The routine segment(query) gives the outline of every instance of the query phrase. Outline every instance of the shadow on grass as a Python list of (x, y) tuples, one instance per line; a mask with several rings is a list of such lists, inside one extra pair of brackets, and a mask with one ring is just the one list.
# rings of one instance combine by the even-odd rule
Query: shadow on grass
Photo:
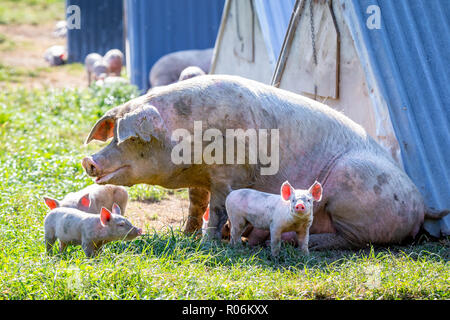
[(108, 251), (115, 254), (119, 254), (124, 252), (172, 261), (187, 261), (191, 263), (202, 264), (209, 267), (226, 266), (255, 266), (277, 270), (300, 270), (313, 268), (326, 269), (331, 265), (338, 266), (351, 262), (363, 261), (373, 259), (381, 261), (386, 259), (399, 258), (405, 258), (416, 261), (422, 260), (448, 262), (450, 257), (450, 238), (438, 241), (422, 240), (418, 243), (402, 246), (393, 246), (385, 247), (371, 246), (357, 250), (343, 250), (311, 251), (308, 256), (303, 255), (297, 248), (287, 244), (283, 244), (279, 257), (275, 258), (271, 256), (270, 247), (250, 247), (245, 244), (232, 248), (227, 242), (211, 241), (203, 240), (194, 236), (186, 236), (179, 230), (170, 229), (166, 232), (147, 234), (133, 241), (127, 242), (117, 242), (108, 244)]

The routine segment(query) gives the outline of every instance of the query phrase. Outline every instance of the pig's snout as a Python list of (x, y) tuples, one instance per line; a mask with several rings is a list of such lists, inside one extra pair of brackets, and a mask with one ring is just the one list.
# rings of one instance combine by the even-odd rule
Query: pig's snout
[(90, 157), (85, 157), (82, 161), (82, 165), (86, 172), (89, 176), (98, 176), (100, 173), (100, 168), (98, 164)]
[(138, 228), (137, 230), (137, 234), (138, 236), (142, 235), (143, 231), (141, 228)]
[(301, 212), (305, 211), (305, 209), (306, 209), (304, 204), (300, 203), (298, 203), (297, 205), (296, 203), (295, 209), (296, 211)]

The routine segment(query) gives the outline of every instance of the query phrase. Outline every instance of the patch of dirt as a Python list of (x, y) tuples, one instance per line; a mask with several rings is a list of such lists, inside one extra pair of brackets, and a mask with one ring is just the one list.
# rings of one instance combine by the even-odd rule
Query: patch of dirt
[(139, 227), (149, 231), (160, 231), (166, 229), (178, 227), (183, 228), (188, 216), (189, 200), (178, 197), (174, 195), (168, 195), (167, 197), (159, 202), (137, 201), (131, 201), (128, 203), (125, 215), (134, 224)]
[[(7, 48), (0, 49), (0, 64), (10, 67), (28, 71), (32, 71), (38, 75), (32, 76), (22, 76), (19, 81), (7, 82), (8, 85), (17, 86), (23, 86), (29, 88), (56, 87), (87, 87), (87, 81), (83, 68), (74, 68), (69, 65), (50, 67), (44, 58), (45, 50), (54, 45), (63, 45), (67, 47), (66, 38), (60, 38), (52, 35), (56, 21), (40, 25), (0, 25), (0, 34), (5, 38), (8, 43)], [(6, 84), (2, 82), (3, 87)]]

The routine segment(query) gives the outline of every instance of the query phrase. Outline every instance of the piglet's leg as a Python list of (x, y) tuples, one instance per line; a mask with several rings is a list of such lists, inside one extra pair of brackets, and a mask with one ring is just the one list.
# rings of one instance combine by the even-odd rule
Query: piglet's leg
[(271, 252), (273, 256), (278, 256), (279, 253), (281, 248), (281, 230), (280, 228), (272, 227), (270, 228), (271, 246)]
[(56, 238), (47, 234), (45, 234), (45, 241), (47, 254), (49, 254), (49, 256), (52, 252), (53, 246), (56, 241)]
[(82, 246), (84, 253), (85, 251), (86, 256), (90, 258), (95, 256), (95, 246), (93, 242), (89, 240), (83, 240), (82, 242)]
[(243, 217), (239, 216), (232, 216), (234, 217), (230, 217), (231, 227), (231, 235), (230, 244), (233, 245), (241, 244), (242, 242), (241, 236), (247, 224), (246, 220)]
[(305, 254), (308, 255), (309, 253), (308, 247), (309, 239), (309, 229), (305, 230), (303, 230), (297, 231), (297, 236), (299, 249)]
[(61, 254), (65, 249), (67, 247), (67, 243), (64, 242), (60, 240), (59, 246), (59, 250)]

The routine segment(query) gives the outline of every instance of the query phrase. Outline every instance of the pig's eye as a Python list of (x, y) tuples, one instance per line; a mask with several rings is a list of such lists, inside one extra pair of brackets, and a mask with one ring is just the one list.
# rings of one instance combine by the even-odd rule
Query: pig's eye
[(124, 227), (125, 225), (125, 223), (123, 222), (119, 222), (117, 225), (120, 227)]

